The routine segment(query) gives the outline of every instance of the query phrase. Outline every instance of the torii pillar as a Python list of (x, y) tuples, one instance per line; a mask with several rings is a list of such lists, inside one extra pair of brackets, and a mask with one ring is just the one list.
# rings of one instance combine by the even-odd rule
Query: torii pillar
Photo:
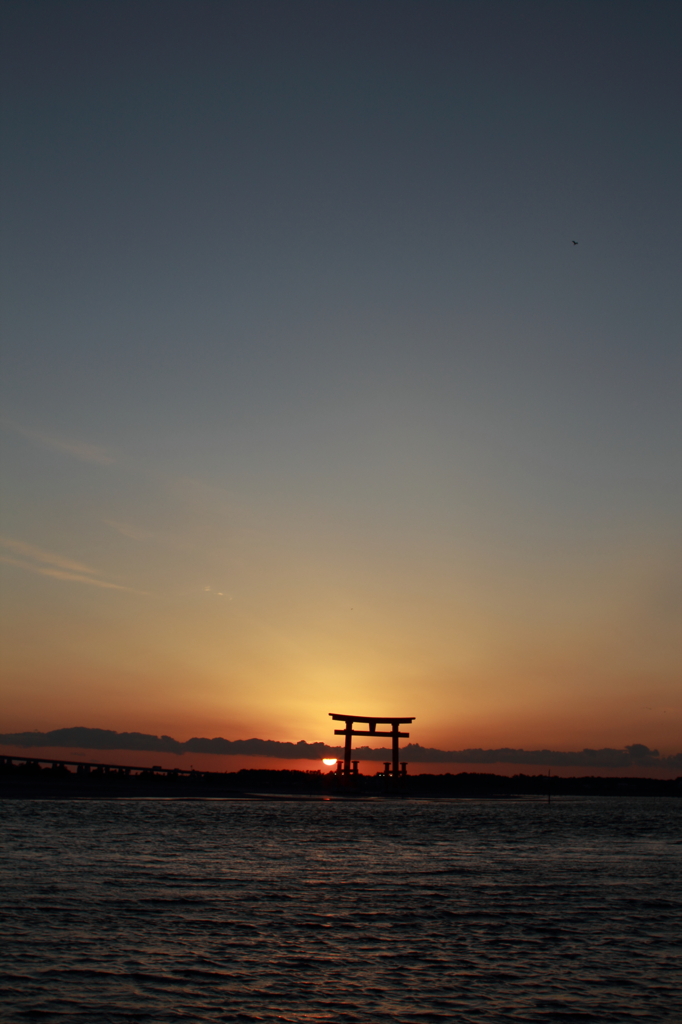
[[(368, 736), (388, 737), (392, 738), (392, 765), (391, 776), (396, 780), (400, 774), (400, 759), (399, 742), (400, 738), (409, 738), (409, 733), (400, 731), (400, 725), (414, 721), (414, 717), (406, 718), (384, 718), (353, 716), (329, 713), (333, 720), (345, 722), (345, 729), (335, 729), (335, 735), (341, 735), (345, 736), (343, 776), (349, 778), (351, 774), (352, 736)], [(357, 730), (353, 728), (355, 722), (369, 726), (366, 730)], [(377, 731), (377, 724), (391, 726), (391, 731)]]

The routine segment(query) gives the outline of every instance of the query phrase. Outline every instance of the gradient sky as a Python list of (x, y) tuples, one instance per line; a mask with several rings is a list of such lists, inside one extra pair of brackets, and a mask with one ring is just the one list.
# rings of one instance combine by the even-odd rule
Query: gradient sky
[(504, 746), (565, 749), (643, 743), (672, 754), (681, 748), (680, 515), (680, 4), (666, 2), (361, 0), (5, 2), (3, 37), (3, 587), (4, 635), (2, 732), (75, 726), (194, 736), (332, 741), (328, 712), (413, 715), (412, 740), (443, 749)]

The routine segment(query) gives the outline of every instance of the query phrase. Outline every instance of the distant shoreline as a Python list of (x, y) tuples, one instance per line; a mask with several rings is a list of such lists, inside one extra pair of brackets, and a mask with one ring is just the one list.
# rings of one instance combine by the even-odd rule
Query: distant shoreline
[(577, 797), (596, 796), (646, 797), (655, 796), (682, 797), (682, 778), (671, 780), (623, 777), (619, 778), (593, 776), (563, 777), (545, 774), (505, 776), (485, 773), (429, 774), (411, 775), (396, 782), (379, 774), (354, 776), (346, 780), (331, 772), (260, 769), (243, 769), (237, 772), (188, 772), (181, 774), (171, 769), (127, 769), (120, 766), (101, 765), (93, 770), (70, 771), (64, 764), (49, 764), (44, 767), (27, 759), (21, 764), (0, 763), (0, 799), (283, 799), (324, 798), (343, 799), (394, 797), (431, 798), (484, 798), (488, 799)]

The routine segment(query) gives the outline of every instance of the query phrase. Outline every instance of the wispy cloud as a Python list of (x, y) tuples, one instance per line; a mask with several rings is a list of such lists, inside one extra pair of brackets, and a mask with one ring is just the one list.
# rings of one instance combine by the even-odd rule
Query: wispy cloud
[(32, 561), (56, 567), (60, 569), (78, 573), (92, 574), (96, 571), (84, 564), (54, 553), (46, 551), (34, 545), (12, 538), (0, 537), (0, 545), (18, 555), (31, 559)]
[(0, 546), (20, 557), (0, 554), (0, 562), (15, 566), (29, 572), (66, 581), (82, 583), (105, 589), (131, 590), (124, 586), (100, 579), (95, 574), (95, 570), (84, 564), (55, 553), (46, 551), (34, 545), (12, 538), (0, 537)]
[(114, 457), (105, 449), (99, 446), (93, 445), (80, 441), (62, 438), (29, 429), (17, 423), (5, 420), (4, 425), (24, 437), (42, 446), (77, 459), (81, 461), (104, 465), (109, 465), (115, 461)]

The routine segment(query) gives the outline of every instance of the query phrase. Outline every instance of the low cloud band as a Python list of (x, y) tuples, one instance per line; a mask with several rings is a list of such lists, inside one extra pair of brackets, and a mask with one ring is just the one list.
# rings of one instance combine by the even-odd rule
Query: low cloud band
[[(231, 741), (221, 738), (193, 738), (183, 743), (170, 737), (138, 733), (120, 733), (110, 730), (76, 727), (49, 731), (0, 734), (0, 744), (30, 748), (41, 747), (66, 747), (99, 750), (151, 751), (176, 754), (193, 753), (271, 757), (292, 760), (320, 760), (323, 756), (341, 756), (342, 748), (328, 745), (322, 742), (310, 743), (303, 741), (296, 743), (257, 739)], [(496, 764), (538, 765), (549, 767), (571, 767), (622, 768), (635, 767), (673, 770), (682, 769), (682, 753), (666, 757), (642, 744), (634, 744), (623, 749), (604, 748), (599, 750), (586, 749), (576, 752), (541, 750), (527, 751), (520, 749), (504, 748), (485, 750), (479, 748), (456, 751), (446, 751), (410, 743), (401, 750), (405, 760), (413, 763)], [(380, 762), (390, 759), (390, 751), (386, 748), (356, 747), (353, 754), (358, 760)]]

